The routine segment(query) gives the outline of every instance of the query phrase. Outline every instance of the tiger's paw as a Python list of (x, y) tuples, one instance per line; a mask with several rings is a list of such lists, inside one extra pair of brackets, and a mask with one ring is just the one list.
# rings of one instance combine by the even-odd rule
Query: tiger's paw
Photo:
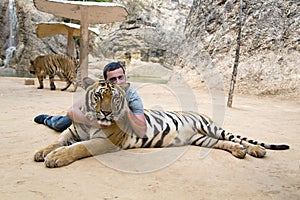
[(252, 145), (247, 148), (247, 153), (254, 157), (261, 158), (265, 156), (266, 154), (266, 149), (263, 147), (259, 145)]
[(52, 149), (55, 149), (54, 145), (51, 145), (47, 147), (38, 151), (34, 154), (34, 161), (39, 162), (43, 162), (46, 156), (52, 151), (54, 150)]
[(45, 157), (45, 163), (46, 167), (51, 168), (53, 168), (65, 166), (75, 161), (72, 157), (70, 153), (69, 148), (65, 146), (56, 149), (50, 153)]
[(53, 81), (52, 83), (51, 81), (50, 86), (50, 90), (56, 90), (56, 87)]
[(235, 144), (231, 150), (232, 155), (233, 155), (238, 158), (242, 158), (241, 159), (245, 158), (247, 151), (247, 149), (243, 146), (239, 144), (236, 144), (236, 146)]
[(42, 150), (39, 151), (34, 154), (34, 161), (39, 162), (43, 162), (44, 160), (45, 155), (44, 157), (44, 151)]

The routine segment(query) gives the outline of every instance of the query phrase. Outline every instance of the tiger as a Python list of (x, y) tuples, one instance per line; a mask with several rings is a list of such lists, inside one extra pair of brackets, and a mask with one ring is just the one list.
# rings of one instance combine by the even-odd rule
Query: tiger
[(268, 144), (246, 138), (226, 131), (217, 125), (208, 116), (192, 111), (165, 111), (150, 109), (144, 109), (147, 126), (145, 137), (138, 137), (129, 122), (129, 117), (126, 111), (126, 100), (125, 93), (131, 84), (128, 83), (119, 85), (100, 80), (94, 83), (86, 89), (84, 97), (84, 102), (81, 110), (89, 120), (96, 119), (99, 124), (112, 125), (102, 129), (88, 125), (74, 122), (70, 128), (61, 133), (57, 141), (38, 151), (34, 155), (34, 160), (38, 162), (44, 162), (46, 167), (52, 168), (65, 166), (79, 159), (91, 156), (128, 149), (137, 148), (153, 148), (176, 147), (190, 145), (211, 148), (221, 149), (229, 152), (234, 156), (242, 159), (248, 154), (254, 157), (261, 158), (266, 155), (266, 149), (279, 150), (289, 149), (289, 145), (283, 144)]
[(77, 59), (65, 55), (57, 54), (46, 54), (48, 55), (43, 55), (37, 56), (34, 60), (30, 60), (29, 72), (32, 74), (36, 74), (37, 77), (39, 82), (39, 86), (37, 89), (44, 89), (43, 80), (47, 75), (49, 76), (50, 84), (50, 89), (55, 91), (56, 87), (54, 83), (54, 76), (56, 75), (60, 77), (60, 79), (64, 80), (67, 82), (66, 87), (62, 88), (61, 91), (67, 90), (69, 86), (73, 83), (74, 87), (75, 88), (71, 91), (74, 92), (76, 91), (78, 85), (76, 79), (77, 69), (78, 71), (79, 65)]

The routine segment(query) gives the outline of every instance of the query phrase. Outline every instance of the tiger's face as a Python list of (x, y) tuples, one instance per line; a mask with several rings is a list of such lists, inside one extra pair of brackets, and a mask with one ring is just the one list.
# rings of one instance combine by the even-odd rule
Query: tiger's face
[(95, 117), (98, 121), (99, 124), (108, 126), (112, 124), (113, 122), (118, 120), (125, 112), (126, 106), (125, 108), (126, 103), (125, 92), (128, 89), (129, 85), (128, 83), (120, 85), (115, 84), (106, 82), (105, 81), (101, 81), (96, 84), (96, 86), (92, 92), (92, 96), (88, 97), (90, 98), (91, 108), (95, 113)]

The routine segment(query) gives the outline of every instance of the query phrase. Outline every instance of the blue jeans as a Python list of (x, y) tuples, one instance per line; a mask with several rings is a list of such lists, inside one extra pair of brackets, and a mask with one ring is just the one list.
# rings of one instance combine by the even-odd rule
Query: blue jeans
[(72, 120), (66, 116), (50, 116), (45, 119), (44, 124), (53, 129), (59, 132), (63, 132), (66, 129), (72, 124)]

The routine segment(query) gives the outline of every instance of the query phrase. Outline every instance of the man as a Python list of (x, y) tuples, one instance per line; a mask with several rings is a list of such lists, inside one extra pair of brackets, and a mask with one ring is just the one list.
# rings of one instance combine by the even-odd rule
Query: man
[[(100, 128), (108, 128), (105, 126), (98, 124), (97, 120), (90, 120), (82, 113), (81, 109), (83, 102), (83, 97), (74, 103), (72, 107), (68, 109), (66, 116), (51, 116), (42, 114), (35, 117), (34, 119), (35, 123), (44, 124), (57, 131), (62, 132), (72, 124), (72, 121), (79, 123), (89, 124), (93, 126), (97, 126)], [(129, 109), (127, 111), (128, 117), (129, 115), (130, 122), (136, 134), (140, 137), (144, 137), (146, 132), (146, 123), (142, 101), (140, 97), (134, 89), (131, 86), (126, 92), (126, 101), (127, 99)], [(116, 62), (108, 63), (104, 68), (103, 73), (104, 79), (111, 83), (118, 84), (126, 83), (126, 76), (124, 67), (120, 63)]]

